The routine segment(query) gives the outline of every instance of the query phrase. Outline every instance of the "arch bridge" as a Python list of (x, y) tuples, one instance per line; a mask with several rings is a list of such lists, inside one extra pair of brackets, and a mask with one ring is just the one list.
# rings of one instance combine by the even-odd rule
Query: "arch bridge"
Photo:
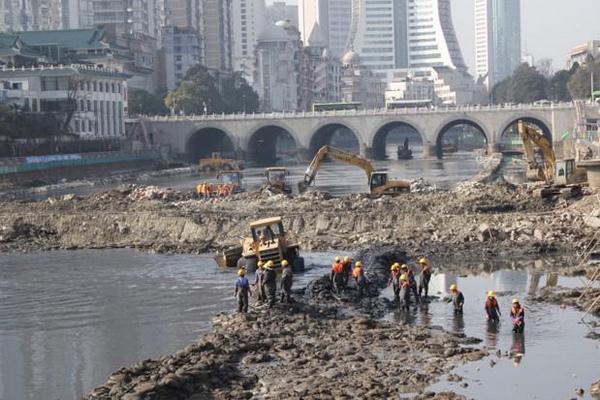
[(424, 156), (443, 156), (445, 135), (458, 125), (468, 125), (481, 134), (489, 149), (497, 149), (503, 138), (520, 119), (536, 125), (554, 142), (560, 141), (563, 134), (572, 131), (576, 122), (576, 111), (571, 103), (554, 103), (546, 105), (476, 106), (429, 109), (369, 110), (352, 110), (317, 112), (303, 112), (220, 115), (150, 117), (140, 117), (130, 121), (139, 125), (152, 140), (153, 145), (169, 148), (176, 153), (186, 156), (192, 161), (209, 156), (213, 152), (218, 151), (251, 161), (272, 164), (276, 159), (275, 143), (282, 143), (301, 160), (309, 160), (322, 145), (341, 141), (348, 147), (354, 147), (364, 158), (385, 159), (386, 138), (394, 129), (405, 128), (419, 136), (422, 142)]

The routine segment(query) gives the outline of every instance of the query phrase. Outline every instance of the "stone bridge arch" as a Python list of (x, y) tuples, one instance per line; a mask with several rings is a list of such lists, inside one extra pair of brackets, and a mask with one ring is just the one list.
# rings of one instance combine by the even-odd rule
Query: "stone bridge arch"
[[(514, 139), (518, 139), (517, 122), (521, 120), (538, 128), (542, 131), (543, 134), (549, 141), (552, 144), (554, 140), (552, 129), (552, 124), (542, 116), (530, 114), (523, 114), (521, 115), (514, 115), (507, 119), (499, 126), (497, 142), (504, 144), (511, 138)], [(564, 132), (555, 132), (556, 135), (560, 135)]]
[(485, 141), (486, 145), (491, 143), (492, 136), (491, 131), (487, 125), (480, 120), (472, 117), (465, 114), (459, 117), (454, 117), (447, 119), (440, 124), (435, 134), (435, 151), (438, 158), (443, 158), (444, 153), (443, 149), (444, 145), (444, 136), (454, 127), (461, 125), (471, 126), (481, 133)]
[(359, 130), (347, 121), (333, 119), (318, 123), (312, 130), (309, 137), (308, 155), (311, 159), (323, 145), (334, 145), (357, 153), (365, 151), (366, 143)]
[(300, 147), (300, 141), (298, 135), (289, 125), (273, 121), (274, 122), (262, 123), (257, 125), (252, 128), (242, 147), (247, 160), (262, 166), (275, 165), (279, 159), (297, 159), (297, 154)]
[(217, 152), (221, 153), (225, 157), (235, 157), (238, 149), (236, 136), (227, 129), (219, 125), (210, 125), (196, 126), (188, 134), (185, 140), (185, 153), (190, 163), (197, 164), (199, 159), (210, 157), (212, 153)]
[(368, 144), (371, 149), (372, 157), (377, 160), (382, 160), (386, 158), (386, 140), (389, 133), (396, 128), (405, 127), (417, 134), (421, 141), (421, 145), (423, 146), (427, 144), (427, 138), (424, 133), (423, 128), (411, 121), (401, 117), (394, 118), (390, 118), (378, 124), (372, 131), (370, 135), (371, 140)]

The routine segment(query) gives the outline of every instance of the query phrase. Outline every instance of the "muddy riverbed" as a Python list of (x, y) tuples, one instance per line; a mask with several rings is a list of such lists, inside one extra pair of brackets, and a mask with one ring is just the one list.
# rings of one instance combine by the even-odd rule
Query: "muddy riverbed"
[[(0, 399), (77, 398), (103, 382), (111, 372), (146, 359), (177, 352), (211, 329), (211, 318), (219, 312), (232, 310), (231, 285), (234, 272), (218, 270), (209, 256), (156, 255), (127, 250), (89, 250), (85, 251), (0, 255), (1, 293), (0, 364)], [(513, 368), (513, 360), (505, 355), (514, 345), (507, 320), (493, 337), (487, 330), (481, 306), (485, 292), (491, 288), (498, 291), (503, 313), (512, 297), (523, 297), (529, 311), (524, 355), (518, 371), (527, 390), (531, 390), (545, 354), (569, 361), (552, 363), (554, 374), (567, 374), (557, 382), (556, 389), (568, 394), (575, 386), (587, 388), (595, 379), (593, 365), (599, 357), (598, 342), (584, 338), (586, 327), (577, 323), (581, 313), (549, 304), (527, 301), (549, 284), (570, 287), (581, 286), (580, 277), (547, 278), (541, 269), (561, 261), (532, 259), (525, 262), (501, 260), (483, 265), (473, 265), (474, 276), (463, 277), (467, 270), (462, 265), (449, 265), (433, 277), (431, 293), (442, 298), (451, 283), (458, 283), (468, 300), (463, 321), (456, 321), (445, 302), (434, 301), (426, 307), (413, 307), (407, 316), (390, 310), (380, 323), (338, 303), (347, 311), (317, 310), (304, 308), (293, 310), (279, 309), (273, 313), (273, 319), (282, 313), (294, 325), (298, 318), (306, 320), (298, 340), (273, 350), (274, 360), (261, 362), (259, 349), (243, 350), (238, 373), (231, 375), (229, 388), (205, 387), (219, 398), (233, 398), (250, 393), (257, 397), (275, 397), (288, 393), (291, 387), (304, 387), (311, 375), (292, 377), (293, 366), (283, 374), (281, 363), (319, 337), (343, 330), (346, 345), (357, 345), (369, 335), (379, 339), (362, 343), (368, 353), (361, 362), (357, 357), (364, 350), (355, 348), (336, 351), (335, 343), (326, 342), (321, 350), (330, 360), (318, 362), (313, 353), (299, 359), (326, 375), (349, 374), (364, 381), (364, 387), (348, 386), (349, 390), (371, 396), (426, 390), (435, 378), (449, 373), (463, 376), (470, 388), (476, 388), (478, 380), (485, 383), (485, 372), (491, 358), (498, 363), (494, 368)], [(260, 311), (253, 311), (255, 316), (241, 322), (234, 316), (220, 318), (216, 331), (251, 341), (248, 329), (254, 330)], [(295, 281), (298, 288), (326, 272), (333, 253), (307, 253), (309, 270)], [(390, 387), (394, 376), (369, 379), (360, 371), (376, 368), (406, 371), (402, 382)], [(383, 358), (378, 353), (406, 346), (414, 349)], [(456, 370), (451, 368), (485, 356), (480, 363), (470, 363)], [(270, 380), (268, 376), (281, 377), (287, 386)], [(483, 343), (464, 341), (464, 337), (479, 337)], [(442, 351), (425, 350), (440, 342)], [(463, 391), (468, 395), (481, 399), (480, 392)], [(460, 382), (447, 388), (461, 393)], [(342, 371), (331, 367), (338, 363), (347, 363)], [(204, 342), (219, 340), (211, 332)], [(413, 374), (419, 367), (423, 367), (423, 376)], [(495, 350), (502, 350), (502, 358), (496, 359)], [(413, 339), (398, 347), (405, 336)], [(286, 337), (274, 336), (272, 340), (277, 343)], [(205, 354), (218, 362), (218, 354)], [(461, 370), (477, 364), (480, 369)], [(323, 382), (324, 390), (336, 390)], [(572, 357), (565, 349), (567, 344), (573, 351)], [(392, 297), (384, 290), (381, 299)], [(262, 377), (252, 384), (252, 375)], [(304, 331), (312, 325), (316, 331)], [(246, 332), (236, 332), (241, 325)]]

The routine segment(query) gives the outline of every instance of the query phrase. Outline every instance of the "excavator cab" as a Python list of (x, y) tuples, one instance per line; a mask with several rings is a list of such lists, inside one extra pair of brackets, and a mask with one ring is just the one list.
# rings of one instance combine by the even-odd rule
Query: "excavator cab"
[(289, 171), (283, 167), (272, 167), (266, 169), (265, 173), (266, 181), (265, 188), (270, 189), (268, 190), (284, 193), (291, 193), (293, 188), (288, 184), (287, 179), (289, 175)]
[(557, 160), (556, 163), (555, 181), (554, 181), (556, 185), (569, 185), (573, 183), (573, 179), (575, 168), (575, 159), (566, 159), (564, 160)]
[(386, 185), (388, 181), (388, 174), (384, 172), (374, 172), (371, 174), (370, 185), (369, 184), (371, 192), (375, 189)]

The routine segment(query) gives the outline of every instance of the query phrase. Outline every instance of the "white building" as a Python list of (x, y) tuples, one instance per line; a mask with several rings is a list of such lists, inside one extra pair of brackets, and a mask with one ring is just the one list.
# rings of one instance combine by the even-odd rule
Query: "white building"
[(352, 17), (352, 0), (299, 0), (298, 7), (298, 15), (299, 27), (302, 41), (306, 43), (315, 25), (318, 24), (322, 32), (325, 43), (331, 52), (333, 56), (341, 58), (346, 53)]
[(414, 69), (444, 66), (465, 71), (466, 68), (454, 30), (452, 20), (450, 0), (354, 0), (352, 14), (352, 25), (349, 42), (354, 50), (360, 54), (362, 62), (371, 69), (390, 80), (394, 70), (409, 68)]
[(408, 72), (403, 77), (396, 76), (392, 81), (388, 82), (385, 92), (385, 99), (386, 105), (395, 102), (403, 102), (426, 101), (431, 104), (435, 103), (435, 98), (436, 98), (433, 81), (424, 77), (415, 77), (412, 73)]
[(17, 69), (3, 67), (0, 71), (0, 87), (4, 88), (7, 103), (17, 105), (33, 112), (64, 112), (69, 102), (75, 102), (77, 107), (70, 124), (72, 132), (82, 137), (94, 138), (123, 136), (125, 132), (124, 118), (126, 114), (127, 94), (126, 75), (110, 70), (87, 65), (72, 65), (57, 67), (36, 67)]
[(575, 47), (569, 52), (568, 56), (567, 65), (567, 69), (569, 69), (576, 63), (583, 66), (587, 61), (588, 57), (593, 57), (596, 61), (600, 60), (600, 40), (593, 40)]
[(472, 76), (465, 71), (457, 70), (447, 67), (433, 67), (431, 73), (434, 83), (435, 94), (438, 100), (439, 104), (446, 105), (462, 105), (485, 104), (487, 101), (487, 92), (485, 86), (474, 81)]
[(259, 34), (256, 49), (256, 68), (254, 82), (254, 87), (260, 98), (261, 109), (266, 112), (275, 111), (287, 111), (296, 110), (298, 106), (299, 80), (298, 64), (296, 60), (298, 53), (298, 43), (283, 27), (273, 24), (269, 24)]
[(512, 74), (521, 62), (521, 37), (520, 0), (475, 0), (475, 42), (476, 74), (477, 78), (483, 80), (488, 88), (492, 88), (496, 84)]
[(385, 91), (385, 83), (367, 67), (362, 64), (359, 54), (351, 50), (346, 53), (342, 59), (341, 85), (342, 99), (343, 102), (353, 102), (360, 103), (361, 108), (366, 109), (379, 109), (384, 107), (385, 103), (384, 93)]
[(232, 4), (233, 56), (233, 67), (234, 71), (240, 71), (245, 79), (251, 84), (254, 78), (255, 62), (255, 50), (259, 32), (264, 28), (266, 20), (265, 0), (236, 0)]

